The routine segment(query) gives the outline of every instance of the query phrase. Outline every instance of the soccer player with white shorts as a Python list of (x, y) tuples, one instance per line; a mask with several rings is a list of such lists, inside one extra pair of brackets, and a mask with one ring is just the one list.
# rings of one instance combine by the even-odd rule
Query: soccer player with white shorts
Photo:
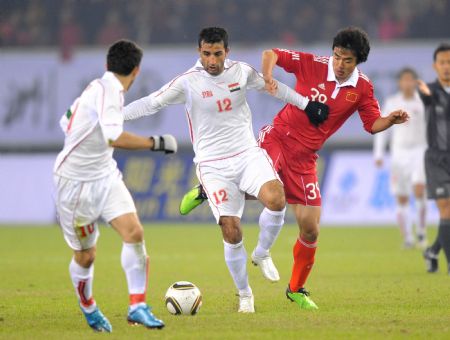
[[(229, 51), (227, 33), (224, 29), (212, 27), (203, 29), (200, 33), (198, 43), (200, 58), (193, 68), (174, 79), (160, 90), (130, 104), (125, 109), (125, 119), (133, 119), (152, 114), (171, 104), (184, 104), (195, 155), (197, 175), (209, 199), (211, 209), (222, 230), (225, 260), (239, 294), (239, 312), (254, 313), (254, 300), (252, 290), (249, 285), (246, 265), (247, 255), (244, 246), (240, 222), (245, 202), (245, 193), (257, 197), (265, 207), (260, 219), (260, 232), (258, 245), (253, 254), (252, 258), (255, 263), (259, 264), (264, 276), (272, 281), (279, 281), (279, 276), (270, 256), (269, 250), (279, 233), (284, 222), (285, 201), (283, 186), (266, 152), (259, 148), (253, 134), (251, 112), (246, 100), (246, 89), (264, 90), (266, 85), (262, 76), (253, 68), (247, 64), (226, 59)], [(310, 102), (304, 97), (280, 83), (274, 96), (284, 101), (303, 108)], [(325, 105), (320, 104), (323, 110)]]
[(56, 189), (56, 206), (58, 218), (65, 240), (75, 253), (68, 269), (78, 298), (80, 307), (90, 327), (98, 332), (112, 332), (112, 327), (108, 320), (99, 309), (93, 297), (94, 260), (96, 253), (96, 245), (99, 234), (97, 220), (101, 217), (117, 231), (123, 240), (121, 260), (128, 284), (130, 303), (127, 320), (132, 324), (141, 324), (149, 328), (164, 328), (164, 323), (155, 317), (146, 303), (146, 294), (148, 275), (148, 257), (146, 251), (142, 225), (139, 220), (133, 200), (123, 181), (122, 176), (112, 155), (114, 148), (152, 150), (170, 153), (176, 152), (177, 147), (175, 138), (169, 135), (146, 138), (123, 131), (123, 93), (129, 89), (139, 72), (142, 50), (131, 41), (121, 40), (110, 46), (107, 57), (107, 71), (102, 78), (93, 80), (62, 117), (60, 123), (65, 136), (64, 148), (57, 157), (54, 168), (54, 178)]
[(415, 243), (410, 215), (409, 199), (412, 192), (414, 193), (416, 214), (415, 223), (418, 246), (423, 249), (427, 247), (426, 232), (426, 208), (424, 155), (426, 148), (426, 139), (424, 106), (417, 91), (417, 74), (412, 68), (403, 68), (398, 75), (399, 92), (387, 98), (382, 111), (385, 115), (399, 107), (410, 113), (410, 120), (403, 124), (396, 125), (391, 129), (375, 135), (374, 142), (374, 159), (377, 167), (382, 167), (385, 147), (390, 136), (391, 168), (391, 175), (390, 179), (391, 191), (396, 197), (397, 205), (397, 220), (403, 236), (404, 248), (412, 248)]

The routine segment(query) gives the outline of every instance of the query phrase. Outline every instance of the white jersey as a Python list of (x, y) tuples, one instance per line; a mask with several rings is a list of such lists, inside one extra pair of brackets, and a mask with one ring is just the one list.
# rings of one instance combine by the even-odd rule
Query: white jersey
[(401, 109), (409, 113), (410, 118), (405, 124), (395, 124), (389, 129), (375, 135), (374, 144), (374, 159), (382, 159), (389, 135), (391, 132), (390, 145), (390, 150), (393, 156), (400, 154), (404, 151), (414, 149), (423, 151), (426, 147), (426, 137), (424, 107), (422, 102), (417, 92), (415, 92), (412, 98), (406, 99), (400, 92), (386, 99), (382, 112), (383, 116), (387, 116), (390, 112)]
[[(253, 132), (251, 111), (246, 100), (247, 89), (264, 90), (265, 83), (261, 75), (249, 65), (242, 62), (232, 61), (227, 59), (224, 66), (224, 70), (220, 75), (214, 76), (206, 72), (200, 61), (191, 69), (175, 78), (159, 90), (126, 106), (124, 110), (124, 116), (125, 120), (133, 119), (152, 114), (171, 104), (184, 104), (189, 127), (189, 131), (195, 154), (194, 162), (212, 160), (237, 154), (257, 145)], [(276, 97), (298, 106), (306, 106), (305, 98), (283, 84), (279, 83), (279, 89)]]
[(109, 143), (117, 139), (123, 131), (123, 118), (122, 111), (124, 100), (123, 94), (124, 88), (112, 72), (106, 72), (101, 79), (97, 79), (91, 82), (81, 95), (74, 102), (60, 121), (61, 128), (65, 134), (65, 141), (63, 150), (59, 153), (54, 166), (54, 173), (62, 177), (82, 181), (91, 181), (107, 176), (117, 169), (117, 165), (112, 156), (113, 150)]

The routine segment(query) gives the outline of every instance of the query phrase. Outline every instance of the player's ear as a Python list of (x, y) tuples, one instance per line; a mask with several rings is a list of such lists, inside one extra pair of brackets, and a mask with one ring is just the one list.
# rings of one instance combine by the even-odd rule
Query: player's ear
[(230, 49), (228, 46), (225, 50), (225, 56), (229, 56), (228, 55), (230, 51)]
[(140, 72), (140, 66), (136, 66), (133, 70), (132, 72), (134, 77), (138, 77), (137, 76)]

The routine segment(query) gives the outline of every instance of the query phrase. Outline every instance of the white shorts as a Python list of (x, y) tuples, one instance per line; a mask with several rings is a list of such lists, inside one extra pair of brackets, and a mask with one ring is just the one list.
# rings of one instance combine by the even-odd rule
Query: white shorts
[(85, 250), (91, 248), (96, 244), (99, 233), (97, 222), (100, 217), (109, 222), (117, 217), (128, 213), (137, 212), (132, 198), (122, 179), (121, 173), (118, 170), (111, 175), (98, 180), (86, 182), (68, 179), (55, 175), (54, 180), (56, 188), (56, 195), (55, 200), (58, 219), (66, 241), (73, 250)]
[(392, 193), (397, 196), (409, 196), (412, 191), (412, 187), (417, 184), (425, 184), (426, 180), (425, 175), (424, 156), (425, 148), (419, 148), (421, 147), (407, 150), (396, 151), (392, 153), (391, 162), (391, 177), (390, 184)]
[(220, 216), (235, 216), (241, 218), (242, 216), (245, 204), (245, 192), (257, 198), (262, 185), (272, 180), (280, 180), (273, 166), (270, 158), (264, 150), (258, 147), (253, 147), (233, 156), (221, 159), (201, 162), (197, 165), (197, 176), (205, 191), (209, 199), (208, 203), (218, 223)]

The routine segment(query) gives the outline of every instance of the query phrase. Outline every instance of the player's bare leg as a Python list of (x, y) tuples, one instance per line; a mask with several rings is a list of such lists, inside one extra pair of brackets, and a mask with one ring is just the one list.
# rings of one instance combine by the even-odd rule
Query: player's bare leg
[(317, 241), (319, 233), (319, 226), (321, 210), (320, 206), (304, 206), (296, 203), (293, 208), (299, 229), (299, 236), (294, 246), (293, 250), (294, 262), (290, 282), (286, 292), (287, 298), (297, 303), (301, 308), (310, 310), (319, 308), (309, 297), (309, 293), (305, 289), (305, 284), (314, 263), (314, 259), (317, 246)]
[(396, 198), (397, 202), (396, 209), (397, 220), (403, 239), (403, 245), (405, 249), (410, 249), (414, 247), (414, 240), (412, 228), (412, 222), (410, 216), (409, 196), (405, 195), (398, 195)]
[(142, 226), (136, 213), (127, 213), (116, 218), (110, 221), (111, 226), (118, 232), (123, 241), (123, 246), (121, 256), (121, 261), (124, 272), (125, 272), (128, 285), (130, 299), (127, 319), (130, 324), (141, 324), (148, 328), (156, 328), (160, 329), (164, 327), (164, 323), (158, 319), (151, 313), (151, 309), (146, 302), (146, 294), (148, 278), (148, 257), (146, 251), (144, 237), (144, 231)]
[(235, 284), (235, 285), (239, 292), (239, 307), (238, 312), (247, 313), (254, 313), (254, 299), (251, 288), (248, 282), (247, 265), (246, 267), (247, 255), (243, 242), (242, 230), (240, 224), (240, 218), (233, 216), (221, 216), (219, 220), (219, 224), (222, 230), (224, 247), (224, 253), (225, 261)]
[(426, 226), (426, 220), (427, 204), (425, 192), (425, 184), (421, 183), (413, 185), (413, 189), (415, 198), (416, 221), (415, 226), (416, 224), (416, 235), (418, 243), (419, 248), (424, 249), (427, 247)]
[(101, 312), (98, 308), (93, 296), (92, 285), (93, 287), (94, 269), (94, 263), (96, 252), (96, 247), (94, 246), (88, 249), (78, 251), (74, 251), (74, 255), (69, 266), (70, 275), (77, 295), (79, 300), (80, 307), (90, 327), (94, 330), (100, 332), (112, 332), (112, 327), (109, 321)]
[(285, 209), (286, 202), (285, 199), (285, 195), (282, 183), (277, 180), (273, 180), (265, 183), (261, 188), (258, 197), (259, 200), (265, 207), (260, 216), (259, 221), (260, 231), (258, 239), (258, 243), (252, 254), (252, 260), (253, 264), (259, 266), (264, 277), (271, 282), (276, 282), (280, 280), (279, 274), (272, 260), (270, 253), (271, 248), (278, 236), (284, 223)]

